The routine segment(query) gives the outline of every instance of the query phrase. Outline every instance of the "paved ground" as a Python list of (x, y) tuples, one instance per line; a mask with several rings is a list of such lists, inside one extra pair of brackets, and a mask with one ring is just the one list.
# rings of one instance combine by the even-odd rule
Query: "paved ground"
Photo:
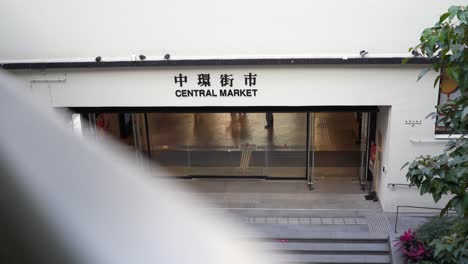
[(294, 236), (298, 234), (314, 237), (324, 234), (328, 235), (333, 234), (337, 235), (340, 234), (344, 237), (354, 235), (381, 237), (387, 237), (389, 232), (391, 231), (391, 227), (386, 217), (382, 214), (374, 214), (374, 215), (362, 217), (312, 217), (314, 218), (303, 217), (244, 217), (243, 222), (250, 228), (261, 234), (281, 233), (285, 237), (290, 236)]
[(308, 209), (355, 210), (376, 210), (381, 212), (381, 208), (380, 203), (366, 200), (358, 182), (348, 181), (319, 181), (315, 182), (315, 189), (310, 191), (305, 181), (282, 181), (260, 180), (179, 180), (180, 184), (186, 187), (189, 191), (197, 193), (209, 202), (214, 208), (239, 208), (264, 209), (268, 208), (275, 209)]
[[(343, 257), (341, 261), (348, 263), (352, 259), (362, 255), (367, 260), (371, 259), (373, 250), (378, 247), (382, 251), (376, 254), (386, 263), (404, 263), (404, 259), (394, 246), (397, 237), (409, 228), (415, 228), (437, 214), (436, 212), (415, 213), (403, 212), (398, 216), (397, 233), (394, 232), (397, 217), (395, 213), (383, 213), (379, 202), (368, 201), (364, 199), (364, 193), (360, 191), (358, 183), (350, 181), (319, 181), (315, 182), (316, 189), (310, 191), (304, 181), (229, 180), (181, 180), (177, 182), (187, 187), (189, 192), (195, 192), (208, 201), (207, 207), (211, 210), (221, 210), (229, 215), (232, 220), (241, 224), (248, 230), (251, 237), (263, 241), (267, 238), (276, 238), (277, 246), (281, 249), (297, 246), (295, 239), (302, 238), (310, 242), (307, 246), (319, 250), (307, 253), (312, 257), (319, 256), (325, 261), (331, 261), (337, 256)], [(350, 255), (342, 255), (355, 247), (359, 247), (362, 251), (354, 252)], [(366, 243), (356, 243), (355, 238), (366, 239)], [(385, 239), (385, 243), (377, 244), (373, 239)], [(337, 251), (337, 245), (348, 251), (344, 252)], [(352, 263), (365, 263), (358, 260)], [(299, 245), (305, 247), (303, 240)], [(392, 248), (391, 252), (382, 250)], [(294, 256), (306, 256), (302, 253)], [(326, 255), (328, 249), (331, 253)]]
[[(226, 210), (243, 223), (250, 225), (255, 224), (264, 224), (270, 228), (282, 228), (282, 225), (290, 225), (290, 228), (296, 229), (295, 225), (301, 225), (298, 230), (307, 229), (311, 232), (346, 232), (357, 232), (394, 233), (396, 223), (398, 235), (411, 228), (415, 228), (426, 221), (431, 217), (437, 216), (439, 212), (432, 210), (427, 210), (418, 213), (402, 210), (397, 218), (396, 213), (383, 213), (379, 202), (368, 201), (364, 199), (364, 194), (360, 189), (358, 183), (346, 181), (315, 181), (315, 189), (310, 191), (304, 181), (283, 181), (253, 180), (179, 180), (178, 182), (190, 191), (198, 194), (208, 201), (210, 207)], [(256, 225), (255, 228), (263, 229), (267, 227), (260, 227)]]

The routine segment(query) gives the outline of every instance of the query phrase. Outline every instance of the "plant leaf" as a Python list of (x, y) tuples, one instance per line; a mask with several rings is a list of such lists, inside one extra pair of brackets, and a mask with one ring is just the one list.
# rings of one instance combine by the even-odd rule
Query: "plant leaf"
[(400, 170), (402, 170), (407, 166), (411, 163), (410, 162), (406, 162), (401, 168)]
[(427, 68), (421, 71), (418, 77), (417, 81), (418, 81), (428, 72), (432, 69), (432, 67), (428, 67), (430, 68)]
[(445, 207), (441, 210), (440, 215), (440, 217), (442, 217), (447, 214), (448, 210), (450, 209), (452, 205), (452, 201), (450, 200)]
[(439, 81), (441, 77), (441, 75), (438, 75), (435, 80), (434, 83), (434, 89), (436, 87), (439, 82)]
[(445, 20), (449, 17), (449, 13), (448, 12), (441, 15), (438, 23), (439, 25)]

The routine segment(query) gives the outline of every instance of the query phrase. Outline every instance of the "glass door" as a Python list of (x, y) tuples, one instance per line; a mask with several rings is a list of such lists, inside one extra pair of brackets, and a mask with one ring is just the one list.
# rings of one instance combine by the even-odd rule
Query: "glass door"
[(307, 183), (310, 189), (314, 189), (314, 168), (315, 170), (314, 161), (314, 153), (315, 155), (314, 147), (314, 143), (315, 113), (311, 112), (307, 112), (307, 148), (306, 159), (307, 163), (306, 165)]
[(143, 114), (139, 113), (131, 114), (133, 113), (112, 113), (99, 112), (95, 113), (80, 114), (83, 136), (91, 138), (97, 141), (107, 138), (120, 143), (123, 147), (127, 148), (131, 151), (135, 151), (137, 159), (141, 160), (143, 156), (145, 156), (147, 152), (147, 148), (145, 128), (145, 124)]
[(369, 137), (369, 123), (370, 119), (369, 117), (369, 113), (365, 112), (363, 113), (358, 113), (361, 115), (360, 130), (360, 140), (359, 138), (360, 146), (361, 162), (359, 172), (359, 176), (361, 188), (363, 190), (365, 190), (367, 186), (368, 176), (368, 151)]
[(307, 120), (307, 162), (306, 166), (307, 170), (307, 182), (310, 187), (316, 189), (327, 188), (327, 191), (340, 193), (344, 191), (359, 191), (360, 183), (366, 183), (366, 155), (368, 128), (368, 116), (366, 112), (364, 115), (353, 112), (309, 112)]
[[(306, 113), (225, 112), (223, 113), (148, 113), (148, 123), (153, 160), (170, 171), (176, 176), (199, 177), (277, 178), (296, 179), (305, 179), (306, 173), (305, 161), (306, 157)], [(136, 143), (145, 141), (137, 138)]]
[(267, 113), (259, 113), (259, 137), (257, 150), (258, 154), (265, 156), (265, 161), (263, 171), (263, 175), (269, 178), (282, 179), (298, 179), (305, 180), (307, 176), (307, 168), (305, 165), (307, 161), (307, 126), (308, 114), (304, 112), (300, 113)]
[(135, 153), (135, 155), (138, 160), (142, 160), (144, 157), (148, 157), (148, 148), (147, 144), (148, 140), (146, 130), (146, 124), (144, 114), (140, 113), (133, 114), (124, 114), (124, 128), (127, 132), (126, 133), (133, 135), (133, 146)]

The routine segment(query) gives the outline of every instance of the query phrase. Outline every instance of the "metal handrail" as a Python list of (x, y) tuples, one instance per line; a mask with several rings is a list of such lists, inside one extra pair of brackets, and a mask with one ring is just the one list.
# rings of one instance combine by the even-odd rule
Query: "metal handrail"
[[(410, 188), (417, 187), (414, 185), (402, 183), (388, 183), (387, 186), (388, 189), (391, 186), (393, 188), (397, 186), (405, 186)], [(468, 192), (468, 187), (466, 189)]]
[[(427, 209), (434, 210), (440, 210), (440, 211), (444, 209), (444, 208), (425, 207), (417, 206), (404, 206), (398, 205), (397, 207), (397, 211), (395, 219), (395, 222), (394, 233), (397, 233), (398, 218), (399, 214), (399, 209), (400, 207), (407, 208)], [(454, 210), (448, 210), (447, 212), (452, 211), (450, 212), (454, 212)]]
[(414, 187), (410, 185), (412, 184), (404, 183), (388, 183), (387, 186), (388, 189), (391, 185), (393, 189), (394, 187), (398, 186), (402, 186), (411, 187)]

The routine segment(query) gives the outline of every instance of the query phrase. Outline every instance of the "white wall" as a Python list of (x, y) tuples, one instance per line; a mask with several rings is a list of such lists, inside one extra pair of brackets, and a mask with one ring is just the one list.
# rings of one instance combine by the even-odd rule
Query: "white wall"
[[(398, 129), (392, 126), (392, 120), (396, 123), (400, 123), (397, 118), (391, 116), (400, 114), (392, 107), (379, 107), (379, 111), (377, 117), (377, 130), (381, 132), (382, 136), (382, 142), (381, 146), (382, 150), (381, 157), (382, 161), (379, 167), (379, 172), (378, 177), (374, 178), (374, 182), (378, 196), (383, 207), (387, 211), (395, 211), (397, 206), (419, 206), (443, 208), (447, 201), (447, 197), (443, 198), (439, 203), (435, 204), (430, 195), (419, 196), (419, 190), (415, 187), (400, 186), (390, 187), (387, 185), (394, 183), (408, 184), (405, 177), (406, 169), (400, 170), (402, 166), (406, 161), (410, 161), (419, 155), (434, 154), (439, 154), (446, 142), (443, 140), (435, 140), (430, 134), (430, 127), (428, 128), (428, 134), (417, 136), (412, 132), (413, 128)], [(424, 209), (414, 209), (402, 208), (403, 211), (421, 211), (432, 212)], [(429, 140), (421, 143), (411, 143), (410, 140), (420, 140)], [(385, 167), (385, 172), (382, 168)]]
[[(408, 118), (421, 120), (431, 111), (437, 100), (437, 92), (433, 89), (430, 75), (416, 83), (416, 79), (422, 66), (322, 66), (299, 67), (194, 67), (119, 69), (57, 70), (39, 71), (16, 71), (18, 76), (22, 76), (25, 81), (32, 80), (33, 93), (38, 93), (54, 107), (69, 106), (85, 107), (90, 106), (290, 106), (351, 105), (392, 105), (401, 107), (401, 111), (408, 111)], [(173, 81), (175, 76), (182, 74), (189, 78), (183, 89), (200, 89), (196, 82), (198, 73), (211, 73), (212, 85), (210, 89), (220, 90), (219, 75), (226, 73), (234, 75), (234, 88), (248, 88), (244, 84), (244, 75), (250, 73), (257, 74), (257, 84), (251, 88), (259, 89), (256, 97), (200, 97), (184, 98), (176, 97), (175, 91), (181, 87)]]
[[(380, 183), (380, 197), (383, 208), (387, 211), (395, 211), (398, 205), (405, 205), (443, 208), (448, 200), (447, 195), (436, 204), (434, 202), (431, 195), (425, 195), (421, 197), (417, 188), (413, 187), (397, 186), (394, 188), (388, 187), (388, 183), (408, 183), (405, 176), (407, 169), (401, 169), (402, 165), (421, 155), (435, 155), (441, 153), (447, 141), (434, 139), (434, 124), (432, 120), (419, 118), (424, 120), (420, 128), (403, 125), (402, 119), (414, 118), (413, 112), (420, 104), (419, 99), (415, 98), (414, 106), (408, 108), (402, 105), (393, 107), (390, 110), (387, 134), (387, 157), (385, 163), (387, 172), (382, 174), (382, 179)], [(415, 211), (428, 211), (421, 209), (409, 209)], [(427, 112), (433, 112), (434, 107)], [(411, 141), (423, 141), (418, 143)]]
[(380, 106), (377, 115), (376, 134), (376, 138), (375, 142), (378, 147), (377, 151), (378, 163), (377, 170), (374, 170), (374, 187), (379, 197), (385, 191), (382, 187), (382, 178), (384, 178), (388, 167), (386, 163), (388, 160), (389, 145), (388, 144), (390, 131), (388, 126), (390, 117), (391, 107), (389, 106)]
[(421, 31), (435, 23), (441, 13), (447, 10), (450, 5), (467, 3), (459, 0), (386, 0), (322, 0), (318, 1), (306, 0), (281, 1), (261, 0), (254, 1), (244, 0), (229, 1), (223, 0), (203, 0), (195, 1), (113, 0), (101, 1), (87, 0), (73, 1), (51, 0), (1, 0), (0, 5), (0, 34), (0, 61), (27, 60), (75, 59), (79, 58), (92, 59), (99, 55), (104, 58), (117, 57), (129, 59), (132, 54), (145, 54), (151, 59), (160, 59), (169, 52), (174, 59), (193, 56), (236, 57), (356, 54), (363, 49), (368, 50), (370, 55), (394, 54), (407, 53), (409, 47), (417, 43)]

